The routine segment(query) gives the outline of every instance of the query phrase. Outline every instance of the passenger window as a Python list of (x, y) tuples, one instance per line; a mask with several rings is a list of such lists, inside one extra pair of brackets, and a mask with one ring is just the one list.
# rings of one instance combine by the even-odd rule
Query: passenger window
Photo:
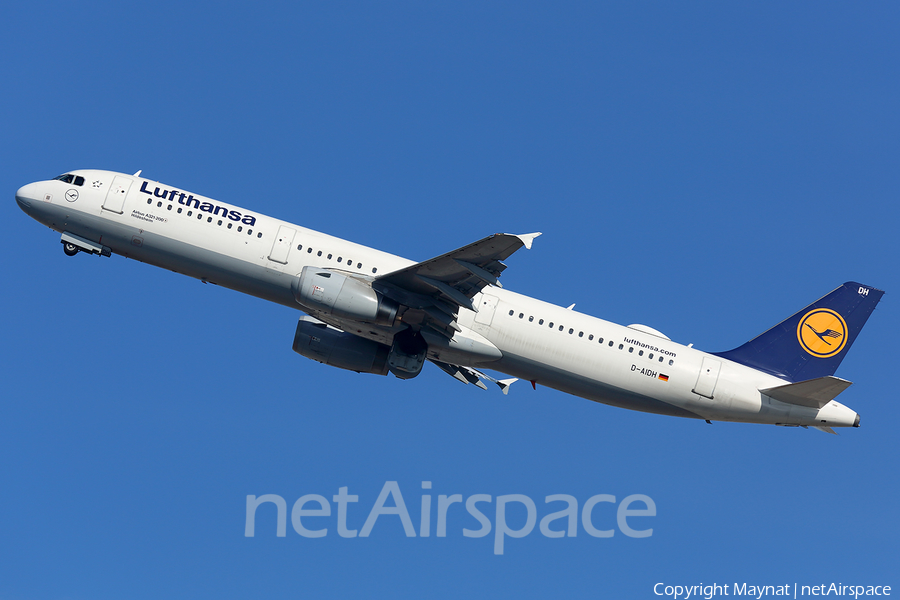
[(570, 335), (573, 334), (574, 330), (573, 328), (570, 328), (568, 332)]
[(238, 226), (237, 230), (238, 232), (242, 232), (242, 226)]
[(664, 359), (662, 356), (659, 356), (659, 359), (658, 359), (660, 363), (662, 363)]
[(183, 210), (180, 206), (177, 210), (177, 213), (180, 214), (181, 214)]
[(252, 229), (248, 229), (248, 235), (252, 235)]
[[(613, 347), (614, 343), (613, 341), (610, 341), (608, 345), (610, 346), (608, 347)], [(621, 345), (620, 348), (621, 350)]]
[(161, 207), (162, 205), (161, 201), (157, 202), (157, 207)]
[(198, 213), (198, 220), (202, 220), (202, 214), (200, 213)]
[(544, 324), (544, 320), (542, 319), (539, 320), (539, 325), (543, 325)]
[(190, 209), (187, 213), (187, 216), (192, 216), (192, 212)]
[(584, 333), (583, 335), (583, 332), (579, 332), (579, 336), (577, 337), (583, 337)]
[(377, 273), (377, 268), (373, 267), (372, 270), (372, 274)]
[(671, 366), (674, 364), (674, 361), (670, 359), (668, 363), (670, 367)]
[(558, 331), (563, 331), (564, 327), (563, 325), (560, 325), (558, 329), (560, 330)]
[(362, 268), (362, 264), (361, 263), (357, 263), (357, 269), (361, 269)]
[(513, 316), (514, 314), (514, 310), (510, 310), (509, 312), (509, 316)]
[(551, 330), (554, 326), (553, 322), (550, 322), (549, 324), (549, 328), (551, 328)]
[(594, 335), (592, 334), (590, 334), (589, 337), (589, 341), (592, 341), (594, 339)]
[(340, 263), (342, 262), (342, 257), (338, 257), (337, 262)]
[(297, 247), (298, 252), (299, 251), (302, 250), (302, 244), (299, 244)]
[(533, 316), (529, 316), (529, 322), (533, 322), (534, 321), (534, 317)]
[(318, 251), (317, 254), (318, 257), (321, 257), (322, 255), (322, 251)]
[(523, 319), (524, 315), (524, 313), (519, 313), (519, 318), (522, 319)]
[(640, 355), (638, 356), (643, 356), (643, 350), (640, 350), (638, 354)]
[(653, 360), (654, 355), (652, 354), (654, 353), (650, 353), (648, 356), (649, 361), (650, 360)]
[(232, 229), (233, 225), (232, 223), (228, 223), (227, 226), (228, 229)]
[(222, 220), (218, 220), (217, 225), (220, 226), (222, 225)]
[(619, 344), (618, 347), (619, 350), (621, 350), (625, 347), (624, 346), (623, 344)]
[(258, 232), (257, 236), (258, 238), (262, 238), (262, 233), (260, 232)]
[(629, 347), (629, 353), (633, 353), (634, 348), (633, 347)]
[(148, 206), (149, 205), (152, 203), (152, 199), (148, 199), (147, 202)]
[(327, 256), (327, 259), (330, 260), (331, 260), (333, 255), (330, 252)]
[(604, 338), (600, 337), (598, 340), (598, 343), (602, 344), (604, 342)]
[(312, 253), (313, 250), (310, 246), (307, 251), (308, 253)]
[(211, 217), (212, 216), (208, 217), (207, 221), (210, 222), (212, 222), (212, 218)]

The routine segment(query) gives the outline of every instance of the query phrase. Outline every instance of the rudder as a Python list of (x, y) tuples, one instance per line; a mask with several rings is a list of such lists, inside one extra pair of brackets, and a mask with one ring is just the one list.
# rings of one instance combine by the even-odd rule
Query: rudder
[(833, 291), (752, 340), (733, 350), (712, 354), (795, 382), (833, 375), (883, 295), (883, 291), (854, 282), (848, 282)]

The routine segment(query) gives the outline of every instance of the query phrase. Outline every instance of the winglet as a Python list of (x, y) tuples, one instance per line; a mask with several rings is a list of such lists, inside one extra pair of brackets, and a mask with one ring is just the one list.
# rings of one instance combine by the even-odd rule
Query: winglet
[(139, 170), (134, 174), (134, 177), (139, 177), (141, 174), (142, 170), (143, 169)]
[(509, 390), (510, 386), (518, 380), (518, 378), (511, 378), (513, 379), (508, 379), (496, 381), (497, 385), (501, 388), (501, 390), (504, 395), (508, 395)]
[(516, 237), (520, 239), (525, 247), (530, 250), (534, 239), (543, 234), (540, 232), (536, 232), (529, 234), (512, 234)]

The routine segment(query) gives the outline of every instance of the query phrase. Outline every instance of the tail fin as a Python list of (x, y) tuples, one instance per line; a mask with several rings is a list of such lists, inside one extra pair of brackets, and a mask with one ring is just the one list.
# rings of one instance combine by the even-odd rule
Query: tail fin
[(733, 350), (713, 354), (721, 357), (796, 382), (833, 375), (884, 293), (880, 290), (854, 282), (848, 282), (752, 340)]

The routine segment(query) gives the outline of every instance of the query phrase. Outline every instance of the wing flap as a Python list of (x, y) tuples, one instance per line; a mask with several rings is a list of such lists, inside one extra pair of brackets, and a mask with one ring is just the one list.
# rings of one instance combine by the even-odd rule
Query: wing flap
[(459, 366), (432, 359), (428, 359), (434, 364), (451, 376), (465, 384), (471, 383), (482, 389), (488, 389), (482, 380), (490, 381), (498, 385), (504, 395), (508, 395), (510, 386), (518, 380), (517, 378), (498, 380), (488, 375), (470, 367)]

